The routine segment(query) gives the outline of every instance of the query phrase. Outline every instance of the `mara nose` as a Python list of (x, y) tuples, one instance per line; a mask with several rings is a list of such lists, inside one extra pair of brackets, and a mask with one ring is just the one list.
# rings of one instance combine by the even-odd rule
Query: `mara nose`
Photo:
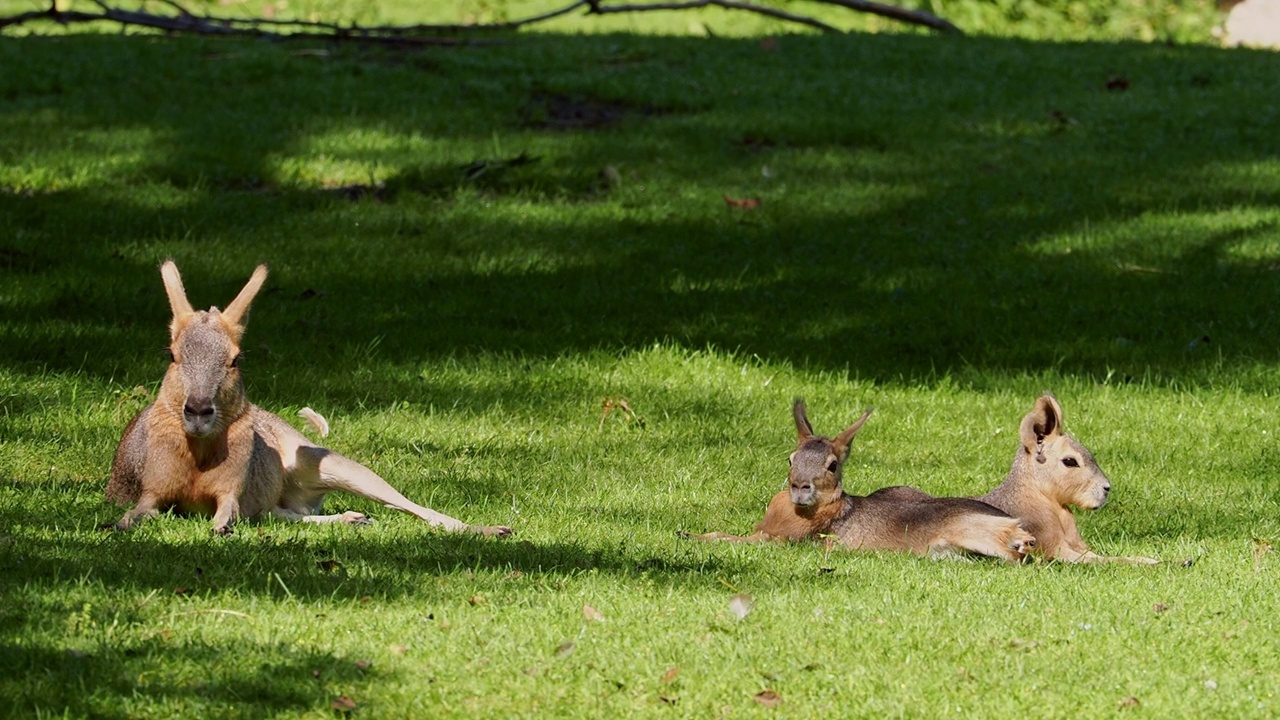
[(1111, 487), (1109, 483), (1103, 485), (1102, 490), (1105, 496), (1106, 495), (1110, 493)]
[(214, 414), (214, 408), (211, 400), (204, 400), (188, 399), (183, 408), (184, 416), (189, 420), (209, 420)]

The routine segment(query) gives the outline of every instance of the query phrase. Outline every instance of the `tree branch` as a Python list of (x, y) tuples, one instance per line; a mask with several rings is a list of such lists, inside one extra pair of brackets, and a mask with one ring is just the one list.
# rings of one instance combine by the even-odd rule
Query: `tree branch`
[[(64, 25), (102, 22), (182, 34), (250, 37), (278, 40), (316, 39), (391, 44), (438, 45), (477, 44), (485, 40), (463, 39), (455, 36), (516, 30), (582, 10), (589, 16), (654, 11), (673, 11), (711, 7), (755, 13), (787, 22), (808, 26), (826, 32), (839, 33), (840, 29), (818, 19), (743, 0), (671, 0), (632, 4), (607, 4), (602, 0), (574, 0), (561, 8), (511, 21), (465, 25), (455, 24), (430, 24), (363, 26), (312, 21), (225, 17), (195, 13), (176, 0), (159, 0), (178, 14), (159, 14), (141, 10), (128, 10), (110, 5), (106, 0), (90, 0), (102, 12), (59, 11), (56, 0), (50, 0), (49, 8), (0, 18), (0, 29), (47, 20)], [(901, 8), (872, 0), (809, 0), (815, 2), (872, 14), (945, 32), (962, 33), (954, 24), (926, 12)]]
[(938, 31), (959, 34), (963, 34), (959, 27), (948, 21), (925, 11), (911, 10), (869, 0), (810, 0), (818, 3), (834, 5), (856, 11), (869, 13), (911, 24), (922, 25)]
[(587, 0), (590, 7), (587, 14), (609, 14), (650, 11), (694, 9), (713, 6), (728, 9), (738, 9), (813, 27), (826, 32), (840, 32), (837, 28), (810, 17), (798, 15), (766, 6), (756, 5), (738, 0), (687, 0), (680, 2), (663, 2), (632, 5), (602, 5), (599, 0)]

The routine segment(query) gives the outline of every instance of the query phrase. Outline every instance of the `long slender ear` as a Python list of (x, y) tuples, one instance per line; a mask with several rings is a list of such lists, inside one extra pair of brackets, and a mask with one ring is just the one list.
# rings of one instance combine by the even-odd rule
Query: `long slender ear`
[(246, 315), (253, 300), (261, 288), (268, 274), (267, 267), (260, 264), (255, 270), (246, 284), (237, 296), (222, 313), (224, 319), (236, 325), (242, 325), (244, 316)]
[(1020, 438), (1025, 450), (1028, 454), (1037, 453), (1045, 441), (1061, 435), (1062, 431), (1062, 409), (1052, 394), (1046, 393), (1036, 400), (1035, 406), (1023, 419), (1020, 428)]
[(813, 431), (810, 423), (807, 418), (805, 405), (803, 400), (798, 398), (794, 401), (793, 410), (793, 415), (798, 435), (798, 442), (802, 442), (813, 437)]
[(166, 260), (160, 268), (163, 281), (173, 316), (175, 320), (181, 317), (192, 313), (193, 309), (186, 296), (179, 271), (172, 260)]
[(171, 340), (175, 340), (186, 321), (193, 313), (193, 309), (186, 296), (180, 275), (175, 263), (171, 260), (166, 260), (161, 267), (161, 274), (173, 316), (169, 325)]
[(850, 444), (856, 435), (872, 413), (872, 409), (868, 407), (857, 421), (842, 432), (832, 441), (842, 459), (848, 454)]

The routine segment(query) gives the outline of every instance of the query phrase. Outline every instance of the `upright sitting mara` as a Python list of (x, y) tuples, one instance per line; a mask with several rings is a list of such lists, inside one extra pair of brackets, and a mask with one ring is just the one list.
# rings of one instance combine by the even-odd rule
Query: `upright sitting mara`
[(496, 536), (510, 535), (510, 529), (502, 526), (473, 526), (412, 502), (367, 467), (312, 442), (281, 418), (248, 402), (241, 377), (241, 342), (248, 308), (268, 275), (261, 265), (226, 310), (195, 311), (188, 302), (177, 267), (169, 260), (160, 269), (171, 310), (169, 364), (156, 401), (139, 412), (128, 425), (116, 451), (106, 497), (133, 506), (112, 528), (124, 530), (168, 508), (213, 516), (213, 531), (228, 534), (236, 518), (265, 515), (310, 522), (368, 522), (362, 513), (321, 514), (325, 494), (333, 490), (347, 491), (415, 516), (432, 525), (451, 531), (468, 530)]

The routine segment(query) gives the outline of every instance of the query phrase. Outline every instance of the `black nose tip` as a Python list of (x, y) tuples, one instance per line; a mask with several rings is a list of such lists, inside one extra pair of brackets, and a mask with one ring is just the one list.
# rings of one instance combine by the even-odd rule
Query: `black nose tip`
[(206, 419), (211, 418), (214, 414), (213, 404), (208, 402), (202, 403), (187, 402), (184, 406), (184, 415), (189, 418), (196, 419)]

